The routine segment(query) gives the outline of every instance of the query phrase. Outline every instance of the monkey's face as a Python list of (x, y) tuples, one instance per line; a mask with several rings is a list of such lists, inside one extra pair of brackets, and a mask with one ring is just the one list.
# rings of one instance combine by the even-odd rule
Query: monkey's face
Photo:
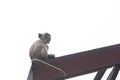
[(51, 39), (51, 35), (49, 33), (45, 33), (43, 34), (39, 34), (39, 38), (45, 41), (45, 43), (49, 43)]
[(50, 34), (47, 33), (43, 36), (46, 38), (44, 38), (46, 43), (49, 43), (51, 39), (51, 38)]

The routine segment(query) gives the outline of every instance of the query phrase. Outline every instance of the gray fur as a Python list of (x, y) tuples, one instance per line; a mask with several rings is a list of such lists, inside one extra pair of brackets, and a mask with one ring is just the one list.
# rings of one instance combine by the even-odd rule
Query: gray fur
[(34, 42), (31, 47), (29, 53), (31, 59), (39, 59), (44, 60), (48, 58), (48, 47), (46, 41), (45, 43), (45, 39), (44, 35), (46, 34), (42, 34), (42, 38)]

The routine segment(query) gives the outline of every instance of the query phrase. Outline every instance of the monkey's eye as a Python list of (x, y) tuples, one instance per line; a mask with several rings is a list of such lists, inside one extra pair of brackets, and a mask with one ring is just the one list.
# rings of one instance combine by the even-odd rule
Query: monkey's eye
[(46, 36), (46, 39), (50, 39), (50, 36)]
[(45, 35), (45, 38), (50, 38), (50, 35)]

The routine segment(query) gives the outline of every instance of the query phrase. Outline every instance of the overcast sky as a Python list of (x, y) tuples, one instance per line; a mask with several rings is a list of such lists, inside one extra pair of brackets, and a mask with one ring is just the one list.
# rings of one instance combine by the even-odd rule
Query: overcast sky
[[(97, 48), (101, 47), (120, 43), (120, 4), (119, 0), (0, 0), (0, 54), (0, 79), (3, 80), (26, 80), (28, 75), (29, 69), (31, 65), (31, 61), (29, 57), (29, 49), (32, 43), (38, 39), (37, 37), (38, 33), (41, 33), (48, 32), (52, 35), (52, 39), (50, 44), (49, 45), (49, 53), (55, 54), (57, 57), (60, 56), (72, 54), (78, 52), (80, 52)], [(93, 73), (93, 74), (81, 76), (76, 78), (70, 79), (68, 80), (92, 80), (94, 76), (97, 73)], [(106, 80), (107, 74), (106, 75), (102, 80)]]

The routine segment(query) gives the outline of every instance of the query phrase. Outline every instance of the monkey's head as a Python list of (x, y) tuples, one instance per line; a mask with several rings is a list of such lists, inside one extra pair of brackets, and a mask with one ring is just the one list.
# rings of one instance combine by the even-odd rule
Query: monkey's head
[(48, 33), (42, 33), (44, 34), (39, 33), (38, 37), (44, 41), (46, 41), (44, 42), (48, 44), (49, 43), (51, 39), (51, 35)]

